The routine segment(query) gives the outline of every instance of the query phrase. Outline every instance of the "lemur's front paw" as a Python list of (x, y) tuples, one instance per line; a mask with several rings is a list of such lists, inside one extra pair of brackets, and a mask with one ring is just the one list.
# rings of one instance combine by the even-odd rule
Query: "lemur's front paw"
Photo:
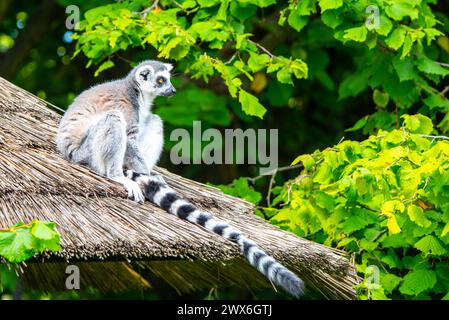
[(132, 199), (140, 204), (143, 204), (145, 200), (145, 198), (141, 189), (138, 183), (134, 181), (130, 180), (128, 182), (124, 183), (124, 185), (128, 192), (128, 198)]
[(125, 176), (121, 177), (115, 178), (112, 179), (120, 183), (124, 186), (128, 193), (128, 198), (132, 199), (137, 202), (141, 204), (144, 203), (145, 199), (144, 195), (138, 183)]

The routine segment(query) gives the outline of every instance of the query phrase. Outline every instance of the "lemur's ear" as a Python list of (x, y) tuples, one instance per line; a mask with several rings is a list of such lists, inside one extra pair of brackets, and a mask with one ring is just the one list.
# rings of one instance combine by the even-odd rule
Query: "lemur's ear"
[(164, 65), (166, 68), (169, 73), (173, 68), (173, 65), (169, 63), (164, 63)]
[(136, 69), (136, 74), (135, 76), (137, 81), (141, 82), (142, 81), (148, 81), (150, 77), (151, 78), (154, 73), (154, 69), (150, 66), (148, 65), (147, 65), (140, 67), (137, 71)]

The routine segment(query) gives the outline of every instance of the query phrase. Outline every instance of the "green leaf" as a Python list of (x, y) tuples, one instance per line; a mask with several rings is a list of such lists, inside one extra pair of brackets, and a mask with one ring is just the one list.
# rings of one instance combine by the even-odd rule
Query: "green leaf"
[(37, 244), (35, 238), (31, 234), (28, 229), (24, 228), (20, 228), (13, 232), (0, 231), (0, 255), (7, 259), (9, 261), (13, 263), (21, 262), (30, 258), (36, 253), (33, 249)]
[(415, 222), (418, 226), (425, 228), (427, 228), (431, 225), (431, 221), (427, 219), (425, 213), (421, 207), (414, 205), (409, 205), (407, 209), (407, 213), (411, 221)]
[(434, 109), (435, 108), (445, 110), (443, 111), (449, 110), (449, 100), (440, 94), (432, 94), (423, 100), (423, 101), (430, 109)]
[(311, 155), (305, 154), (306, 155), (301, 155), (296, 158), (291, 164), (292, 166), (297, 164), (301, 161), (304, 166), (304, 168), (307, 170), (311, 170), (315, 164), (315, 161)]
[(343, 23), (343, 19), (339, 12), (336, 10), (328, 10), (323, 13), (322, 12), (321, 18), (324, 24), (329, 27), (333, 29), (334, 29), (339, 26)]
[(16, 263), (24, 261), (32, 257), (37, 253), (47, 249), (54, 251), (58, 251), (60, 249), (59, 245), (60, 237), (56, 230), (55, 224), (50, 222), (43, 222), (35, 220), (29, 224), (25, 224), (20, 222), (8, 229), (0, 230), (0, 255), (7, 259), (9, 262)]
[(221, 3), (219, 10), (216, 16), (216, 19), (220, 21), (226, 21), (228, 8), (229, 6), (230, 0), (222, 0)]
[(367, 121), (368, 117), (363, 117), (356, 122), (354, 126), (350, 128), (345, 130), (345, 132), (350, 132), (359, 130), (363, 128), (367, 123)]
[(404, 43), (406, 34), (406, 30), (404, 28), (398, 27), (400, 28), (395, 29), (391, 34), (385, 41), (388, 47), (393, 48), (391, 49), (398, 50)]
[(300, 15), (307, 16), (311, 14), (316, 12), (316, 0), (300, 0), (298, 4), (297, 10)]
[(403, 279), (403, 282), (399, 289), (401, 293), (408, 295), (417, 295), (421, 293), (434, 287), (437, 281), (436, 277), (435, 272), (428, 270), (417, 270), (409, 272)]
[(366, 40), (368, 31), (367, 30), (364, 24), (363, 26), (351, 28), (344, 31), (344, 39), (351, 40), (358, 42), (363, 42)]
[(198, 2), (200, 6), (205, 8), (207, 7), (211, 7), (216, 5), (220, 3), (222, 1), (218, 0), (197, 0), (197, 2)]
[(255, 14), (257, 10), (257, 7), (253, 5), (242, 5), (235, 1), (231, 1), (230, 10), (232, 16), (236, 18), (241, 22), (243, 22)]
[(107, 69), (112, 68), (114, 66), (114, 62), (110, 60), (106, 60), (108, 61), (103, 62), (95, 72), (94, 76), (96, 77), (102, 72)]
[(252, 4), (262, 8), (272, 5), (276, 3), (276, 0), (235, 0), (238, 1), (240, 3), (245, 5)]
[(340, 8), (343, 4), (343, 0), (318, 0), (321, 8), (321, 11), (322, 13), (326, 11), (331, 9), (335, 9)]
[(449, 233), (449, 223), (447, 223), (443, 229), (440, 237), (444, 237), (445, 235)]
[(402, 59), (398, 56), (393, 59), (393, 66), (398, 76), (400, 81), (414, 80), (417, 76), (417, 74), (413, 61), (410, 59)]
[(418, 17), (418, 10), (414, 8), (411, 4), (403, 2), (396, 3), (392, 2), (394, 3), (391, 6), (386, 8), (386, 11), (387, 15), (397, 21), (401, 21), (404, 17), (408, 16), (412, 19), (417, 19)]
[(287, 20), (290, 26), (292, 26), (295, 30), (299, 32), (307, 24), (309, 20), (309, 17), (300, 15), (298, 11), (296, 10), (294, 10), (289, 13), (288, 20)]
[(33, 226), (31, 230), (31, 234), (35, 236), (37, 238), (43, 240), (48, 240), (52, 239), (57, 236), (58, 236), (58, 234), (55, 229), (56, 227), (55, 223), (51, 222), (44, 222), (36, 221)]
[(382, 286), (387, 293), (390, 293), (401, 283), (402, 279), (402, 278), (390, 273), (383, 275), (380, 277), (380, 281)]
[(334, 208), (335, 204), (335, 202), (334, 197), (324, 192), (318, 192), (316, 195), (316, 203), (319, 207), (327, 210), (331, 210)]
[(376, 89), (375, 89), (373, 93), (373, 99), (376, 105), (381, 108), (385, 108), (388, 104), (389, 100), (389, 96), (388, 93), (381, 92), (380, 90)]
[(383, 36), (387, 36), (391, 31), (393, 27), (393, 25), (390, 19), (388, 19), (385, 15), (381, 15), (379, 21), (379, 26), (376, 30), (377, 33)]
[(392, 269), (395, 268), (401, 268), (401, 261), (395, 252), (394, 249), (390, 248), (389, 248), (387, 253), (383, 258), (382, 256), (381, 261), (388, 265), (388, 267)]
[(428, 255), (439, 256), (444, 254), (447, 252), (445, 248), (441, 245), (440, 241), (435, 237), (431, 235), (427, 235), (417, 242), (415, 243), (414, 247), (421, 251), (422, 252), (426, 255)]
[(353, 232), (364, 228), (369, 225), (377, 222), (377, 218), (375, 214), (365, 209), (359, 208), (353, 208), (350, 215), (348, 215), (345, 221), (340, 225), (341, 229), (344, 233), (348, 234)]
[(433, 125), (432, 120), (425, 116), (420, 114), (416, 114), (418, 115), (404, 115), (400, 117), (404, 119), (404, 124), (407, 129), (411, 132), (421, 134), (430, 134), (433, 130)]
[(370, 290), (371, 295), (373, 300), (391, 300), (385, 294), (383, 289), (381, 288), (377, 288), (379, 289), (374, 289)]
[(445, 68), (434, 61), (426, 57), (422, 58), (417, 61), (417, 66), (419, 70), (426, 73), (438, 75), (445, 76), (449, 74), (449, 69)]
[(266, 67), (270, 61), (270, 58), (268, 54), (259, 54), (251, 52), (250, 54), (250, 58), (248, 60), (248, 65), (249, 69), (253, 72), (256, 72)]
[(262, 105), (260, 104), (258, 99), (256, 97), (241, 89), (239, 93), (239, 102), (240, 102), (242, 106), (242, 110), (248, 115), (256, 116), (260, 118), (264, 118), (263, 117), (266, 112), (266, 108)]
[(407, 34), (404, 41), (403, 48), (401, 56), (401, 60), (402, 59), (408, 55), (409, 55), (410, 51), (411, 51), (412, 47), (414, 41), (411, 35), (409, 34)]
[(424, 31), (427, 37), (427, 45), (429, 45), (430, 46), (432, 41), (436, 39), (435, 38), (440, 36), (444, 36), (444, 34), (440, 31), (434, 28), (425, 28)]
[(194, 8), (196, 5), (196, 1), (192, 0), (188, 0), (182, 3), (183, 8), (188, 9)]
[(366, 239), (361, 239), (359, 243), (360, 248), (361, 248), (369, 252), (371, 252), (377, 249), (378, 245), (378, 242), (373, 242)]

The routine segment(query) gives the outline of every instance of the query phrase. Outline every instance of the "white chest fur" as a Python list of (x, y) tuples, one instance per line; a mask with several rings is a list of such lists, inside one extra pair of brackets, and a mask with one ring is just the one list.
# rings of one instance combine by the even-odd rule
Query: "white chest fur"
[(156, 115), (152, 114), (151, 109), (153, 98), (150, 96), (143, 96), (139, 98), (139, 126), (138, 143), (148, 169), (151, 171), (153, 167), (157, 162), (162, 151), (163, 145), (163, 127), (162, 120)]
[(147, 125), (152, 116), (151, 109), (154, 98), (148, 94), (147, 93), (143, 93), (139, 95), (139, 100), (138, 98), (139, 104), (139, 134), (141, 134), (144, 132)]

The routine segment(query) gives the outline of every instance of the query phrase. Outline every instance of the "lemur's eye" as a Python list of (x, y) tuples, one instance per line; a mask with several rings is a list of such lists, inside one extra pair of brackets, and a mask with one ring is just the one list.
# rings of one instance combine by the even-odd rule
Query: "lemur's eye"
[(157, 83), (161, 85), (165, 83), (166, 81), (167, 80), (163, 77), (158, 77), (156, 81), (157, 81)]

